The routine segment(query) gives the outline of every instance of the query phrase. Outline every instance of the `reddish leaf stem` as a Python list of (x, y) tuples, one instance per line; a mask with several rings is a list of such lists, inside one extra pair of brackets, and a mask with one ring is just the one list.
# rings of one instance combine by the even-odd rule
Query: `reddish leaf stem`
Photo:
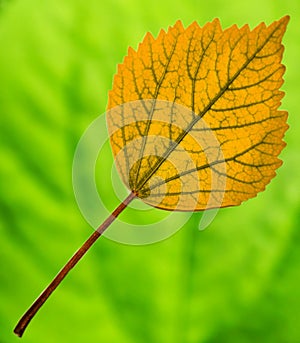
[(48, 286), (35, 301), (31, 306), (25, 313), (19, 321), (14, 330), (14, 333), (21, 338), (26, 328), (34, 316), (41, 307), (66, 276), (72, 268), (76, 265), (89, 249), (102, 234), (110, 225), (135, 197), (136, 195), (132, 192), (113, 212), (86, 241), (76, 252), (65, 265), (60, 271), (57, 275)]

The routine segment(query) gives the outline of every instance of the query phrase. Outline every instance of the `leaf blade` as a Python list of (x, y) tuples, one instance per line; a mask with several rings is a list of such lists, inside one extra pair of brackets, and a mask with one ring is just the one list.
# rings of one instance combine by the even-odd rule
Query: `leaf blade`
[[(120, 115), (119, 122), (130, 122), (126, 129), (122, 128), (122, 140), (115, 136), (110, 140), (115, 157), (123, 147), (128, 154), (126, 145), (136, 139), (141, 139), (138, 155), (131, 148), (135, 160), (131, 162), (132, 171), (126, 170), (125, 183), (146, 202), (153, 206), (170, 210), (202, 210), (208, 207), (218, 207), (218, 201), (222, 207), (237, 205), (261, 192), (275, 175), (275, 171), (281, 164), (278, 156), (285, 144), (282, 139), (287, 128), (286, 120), (287, 112), (277, 110), (284, 93), (279, 90), (285, 68), (281, 63), (283, 47), (280, 43), (290, 17), (287, 16), (267, 27), (262, 23), (251, 31), (247, 25), (240, 29), (235, 26), (223, 31), (217, 19), (201, 28), (194, 22), (185, 31), (179, 21), (166, 32), (161, 31), (157, 39), (148, 34), (136, 52), (131, 51), (119, 68), (114, 80), (113, 88), (109, 95), (109, 112), (107, 118), (111, 134), (116, 126), (112, 119), (115, 106), (134, 101), (141, 101), (144, 109), (139, 108), (139, 116), (129, 114), (130, 111), (137, 112), (132, 106)], [(212, 130), (221, 147), (223, 157), (208, 162), (205, 150), (193, 142), (193, 137), (203, 142), (204, 131)], [(173, 175), (168, 175), (172, 167), (167, 159), (174, 159), (181, 147), (187, 152), (195, 164), (195, 168), (187, 168), (187, 158), (181, 159), (185, 168), (173, 168)], [(156, 115), (157, 107), (162, 106), (168, 111), (173, 111), (163, 101), (186, 107), (191, 113), (185, 113), (185, 119), (175, 109), (176, 115)], [(217, 191), (212, 184), (214, 176), (219, 178), (218, 184), (223, 184), (223, 196), (209, 205), (209, 195)], [(149, 135), (154, 136), (161, 136), (170, 141), (169, 145), (164, 143), (159, 139), (149, 140)], [(189, 173), (194, 173), (193, 180), (178, 180), (186, 177)], [(155, 183), (149, 186), (149, 182), (156, 178), (162, 180)], [(188, 201), (192, 196), (197, 205), (193, 206)], [(186, 194), (185, 200), (179, 205), (179, 198)], [(157, 150), (159, 144), (164, 146), (164, 151)], [(211, 137), (209, 142), (206, 148), (214, 144)], [(176, 202), (170, 199), (176, 195), (178, 196)], [(164, 120), (168, 127), (162, 130)], [(128, 156), (123, 157), (128, 166)], [(144, 110), (143, 119), (138, 118)], [(223, 163), (223, 171), (218, 169)], [(125, 163), (119, 160), (119, 165)], [(183, 182), (189, 185), (183, 187)]]

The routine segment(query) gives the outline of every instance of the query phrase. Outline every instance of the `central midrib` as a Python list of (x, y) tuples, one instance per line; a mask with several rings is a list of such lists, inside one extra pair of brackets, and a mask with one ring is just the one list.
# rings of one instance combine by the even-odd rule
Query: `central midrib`
[(132, 190), (138, 193), (157, 171), (175, 149), (191, 130), (196, 123), (205, 115), (218, 100), (228, 89), (228, 88), (236, 79), (239, 75), (252, 61), (255, 57), (263, 48), (267, 43), (274, 33), (278, 28), (277, 25), (267, 38), (255, 52), (242, 66), (220, 91), (206, 107), (202, 112), (202, 113), (195, 117), (193, 121), (188, 125), (187, 129), (182, 132), (177, 138), (172, 146), (167, 149), (166, 152), (156, 164), (153, 169), (151, 169), (150, 173), (146, 174), (136, 186), (136, 189)]

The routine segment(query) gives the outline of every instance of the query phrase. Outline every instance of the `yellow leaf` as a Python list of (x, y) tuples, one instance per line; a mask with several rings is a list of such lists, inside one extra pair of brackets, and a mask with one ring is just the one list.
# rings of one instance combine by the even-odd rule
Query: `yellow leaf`
[(277, 157), (285, 144), (282, 140), (286, 127), (287, 112), (277, 110), (284, 92), (279, 91), (285, 67), (281, 63), (283, 47), (280, 43), (290, 17), (287, 16), (267, 27), (262, 23), (251, 32), (248, 26), (238, 29), (235, 25), (223, 32), (217, 19), (201, 28), (195, 22), (185, 30), (179, 20), (167, 33), (162, 30), (156, 40), (148, 33), (136, 52), (130, 48), (123, 64), (119, 66), (109, 98), (107, 119), (111, 143), (117, 166), (124, 182), (132, 192), (97, 229), (76, 252), (47, 287), (28, 309), (16, 325), (14, 332), (21, 337), (33, 317), (60, 283), (94, 243), (136, 196), (153, 206), (168, 210), (194, 211), (209, 208), (237, 205), (261, 192), (273, 177), (281, 162)]
[(283, 163), (277, 157), (285, 145), (282, 139), (287, 128), (287, 112), (278, 110), (284, 93), (279, 89), (283, 82), (282, 78), (285, 68), (281, 63), (283, 48), (281, 41), (289, 20), (287, 16), (267, 27), (263, 22), (251, 32), (247, 24), (240, 29), (235, 26), (223, 31), (217, 18), (202, 28), (195, 22), (185, 29), (179, 21), (166, 32), (162, 30), (156, 39), (148, 33), (136, 51), (130, 48), (114, 79), (113, 87), (109, 94), (107, 121), (111, 139), (111, 144), (118, 169), (126, 186), (145, 202), (153, 206), (168, 210), (184, 210), (188, 211), (237, 205), (261, 192), (275, 175), (275, 170)]

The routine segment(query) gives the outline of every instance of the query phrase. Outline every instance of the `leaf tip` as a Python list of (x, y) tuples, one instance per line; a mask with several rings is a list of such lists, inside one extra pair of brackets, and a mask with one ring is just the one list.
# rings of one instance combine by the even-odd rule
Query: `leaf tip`
[(285, 31), (288, 24), (290, 20), (290, 16), (288, 15), (287, 15), (283, 17), (276, 22), (274, 23), (277, 23), (278, 26), (281, 26), (282, 24), (283, 28), (283, 32)]
[(279, 21), (284, 23), (287, 24), (288, 24), (288, 23), (290, 20), (290, 16), (288, 15), (286, 15), (279, 20)]

